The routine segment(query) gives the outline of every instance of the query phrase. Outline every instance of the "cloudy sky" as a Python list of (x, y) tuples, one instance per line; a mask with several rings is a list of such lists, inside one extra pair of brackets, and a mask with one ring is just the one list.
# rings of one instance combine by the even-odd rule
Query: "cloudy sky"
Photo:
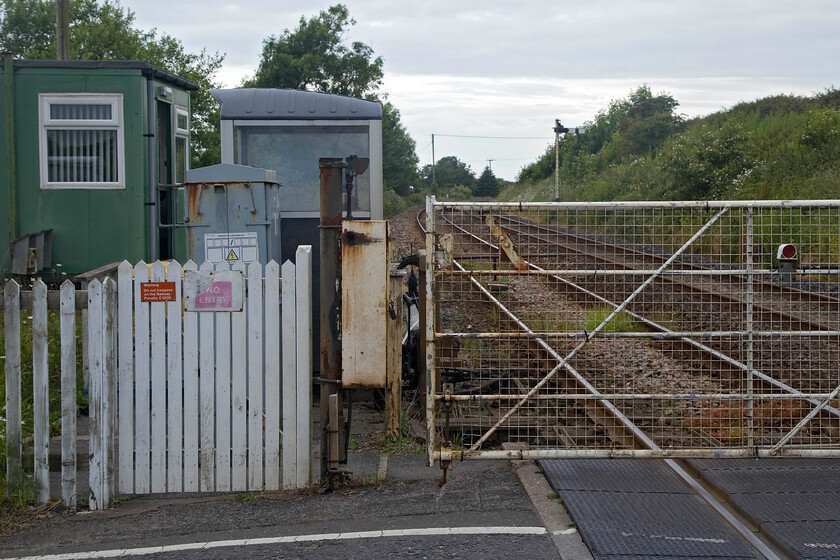
[[(840, 86), (840, 3), (836, 0), (463, 0), (407, 2), (399, 0), (345, 0), (351, 15), (357, 22), (346, 39), (367, 42), (385, 62), (384, 90), (402, 115), (402, 121), (416, 142), (421, 164), (431, 163), (431, 135), (435, 134), (435, 159), (454, 154), (479, 174), (489, 162), (497, 176), (512, 180), (520, 168), (553, 144), (553, 120), (558, 117), (566, 126), (582, 125), (613, 100), (623, 98), (644, 83), (655, 93), (667, 92), (680, 102), (678, 111), (690, 116), (707, 114), (746, 101), (780, 93), (809, 95)], [(122, 0), (121, 4), (134, 12), (138, 28), (155, 28), (180, 39), (187, 50), (227, 53), (224, 66), (217, 78), (232, 88), (257, 67), (263, 39), (297, 27), (301, 16), (312, 17), (331, 3), (295, 0), (232, 2), (228, 0)]]

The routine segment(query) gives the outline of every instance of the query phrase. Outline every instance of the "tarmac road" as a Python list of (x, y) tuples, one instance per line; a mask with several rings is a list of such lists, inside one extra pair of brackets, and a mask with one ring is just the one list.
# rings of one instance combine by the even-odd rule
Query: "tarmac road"
[[(142, 558), (309, 558), (330, 559), (353, 558), (478, 558), (531, 559), (560, 557), (553, 538), (554, 530), (546, 528), (516, 472), (520, 467), (544, 481), (532, 462), (487, 461), (458, 463), (449, 474), (448, 483), (440, 487), (440, 469), (427, 467), (422, 454), (398, 454), (384, 461), (377, 451), (361, 451), (351, 455), (351, 466), (358, 475), (348, 486), (330, 493), (304, 492), (282, 492), (230, 495), (131, 497), (107, 511), (58, 515), (40, 522), (0, 544), (0, 557), (10, 557), (97, 558), (129, 555)], [(545, 484), (540, 490), (547, 501), (552, 490)], [(387, 469), (385, 480), (376, 480), (377, 471)]]

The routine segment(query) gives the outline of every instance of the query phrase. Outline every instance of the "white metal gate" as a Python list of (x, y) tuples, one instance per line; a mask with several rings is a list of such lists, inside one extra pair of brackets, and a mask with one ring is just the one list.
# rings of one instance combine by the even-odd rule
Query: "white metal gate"
[[(426, 325), (427, 411), (430, 461), (472, 458), (619, 456), (651, 457), (840, 456), (840, 201), (807, 201), (584, 203), (440, 203), (430, 198), (427, 204)], [(515, 451), (500, 448), (505, 441), (525, 444)]]

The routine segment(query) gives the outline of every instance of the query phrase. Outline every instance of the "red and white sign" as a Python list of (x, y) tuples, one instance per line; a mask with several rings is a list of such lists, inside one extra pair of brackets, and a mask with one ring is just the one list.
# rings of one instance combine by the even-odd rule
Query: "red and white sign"
[(175, 282), (140, 282), (140, 298), (142, 302), (172, 302), (176, 301), (176, 289)]
[(241, 271), (185, 271), (184, 280), (184, 306), (187, 311), (210, 311), (225, 312), (242, 311), (244, 298), (244, 279)]
[(213, 281), (207, 289), (196, 296), (195, 301), (195, 305), (196, 309), (221, 309), (230, 310), (232, 302), (232, 282), (228, 281)]

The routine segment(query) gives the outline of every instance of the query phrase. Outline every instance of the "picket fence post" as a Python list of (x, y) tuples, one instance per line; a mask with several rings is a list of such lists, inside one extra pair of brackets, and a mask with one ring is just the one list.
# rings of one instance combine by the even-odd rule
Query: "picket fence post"
[(6, 431), (6, 459), (7, 493), (12, 494), (17, 493), (22, 487), (22, 442), (21, 367), (20, 324), (20, 286), (13, 280), (9, 280), (6, 284), (4, 291), (5, 335), (5, 394), (6, 413), (5, 417)]
[(77, 508), (77, 425), (78, 411), (76, 381), (77, 370), (76, 365), (76, 320), (75, 285), (69, 280), (65, 280), (60, 287), (60, 333), (61, 355), (61, 409), (62, 413), (61, 426), (61, 462), (62, 501), (65, 506), (72, 509)]

